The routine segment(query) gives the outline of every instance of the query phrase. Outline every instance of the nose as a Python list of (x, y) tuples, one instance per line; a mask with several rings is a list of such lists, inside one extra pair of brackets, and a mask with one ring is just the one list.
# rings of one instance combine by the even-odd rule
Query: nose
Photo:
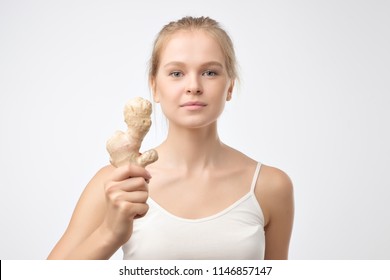
[(186, 94), (195, 95), (199, 95), (203, 93), (202, 85), (201, 84), (198, 77), (194, 76), (190, 76), (186, 88)]

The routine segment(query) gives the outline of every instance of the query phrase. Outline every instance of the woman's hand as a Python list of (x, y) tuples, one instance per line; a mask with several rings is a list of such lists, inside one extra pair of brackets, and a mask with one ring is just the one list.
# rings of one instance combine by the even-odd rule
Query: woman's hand
[(105, 195), (107, 207), (105, 216), (100, 228), (104, 232), (109, 235), (113, 243), (117, 243), (119, 246), (128, 241), (132, 233), (133, 227), (133, 219), (144, 216), (148, 210), (148, 206), (146, 203), (148, 196), (148, 183), (151, 176), (143, 167), (141, 167), (129, 164), (116, 168), (113, 172), (111, 177), (104, 185)]
[(93, 177), (84, 190), (78, 202), (74, 211), (70, 222), (64, 234), (48, 256), (48, 259), (108, 259), (130, 238), (133, 228), (133, 220), (146, 214), (148, 207), (146, 203), (148, 196), (148, 188), (147, 183), (151, 177), (145, 168), (129, 164), (116, 168), (110, 165), (103, 168)]

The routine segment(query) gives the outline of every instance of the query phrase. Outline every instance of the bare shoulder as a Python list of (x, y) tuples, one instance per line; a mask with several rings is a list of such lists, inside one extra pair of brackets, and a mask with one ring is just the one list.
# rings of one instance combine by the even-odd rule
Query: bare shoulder
[[(88, 183), (81, 195), (77, 204), (71, 220), (71, 225), (76, 221), (81, 221), (89, 215), (91, 210), (94, 211), (101, 212), (101, 209), (104, 209), (105, 203), (104, 185), (107, 181), (113, 172), (115, 168), (111, 165), (107, 165), (98, 170)], [(78, 217), (82, 217), (82, 219), (78, 219)], [(98, 215), (92, 215), (96, 217)]]
[(99, 209), (103, 206), (105, 206), (105, 200), (104, 185), (109, 179), (112, 175), (115, 169), (112, 165), (107, 165), (98, 170), (88, 183), (85, 188), (81, 195), (79, 200), (76, 206), (75, 212), (76, 216), (83, 208), (90, 209), (93, 207)]
[[(285, 195), (288, 196), (292, 194), (293, 190), (293, 185), (291, 180), (289, 176), (282, 170), (278, 168), (262, 164), (260, 171), (259, 178), (257, 181), (256, 192), (261, 192), (266, 191), (274, 195), (281, 196)], [(257, 164), (257, 161), (249, 157), (241, 152), (230, 147), (226, 146), (228, 152), (226, 154), (229, 156), (224, 160), (228, 164), (230, 163), (232, 166), (250, 170)]]
[(74, 248), (95, 230), (102, 221), (105, 211), (106, 206), (104, 190), (104, 184), (112, 173), (115, 167), (109, 166), (105, 166), (98, 170), (84, 189), (78, 201), (66, 230), (61, 238), (53, 249), (48, 258), (56, 258), (63, 259)]
[(108, 165), (104, 166), (97, 171), (95, 175), (91, 180), (91, 181), (96, 180), (104, 179), (111, 175), (115, 169), (116, 168), (111, 165)]
[(83, 192), (80, 198), (80, 200), (90, 199), (91, 201), (95, 200), (95, 198), (90, 196), (94, 194), (96, 195), (100, 195), (103, 193), (104, 187), (103, 189), (104, 184), (112, 173), (114, 169), (114, 167), (110, 165), (107, 165), (98, 170), (88, 183)]
[(272, 192), (276, 195), (290, 195), (293, 191), (293, 184), (290, 178), (284, 171), (279, 169), (275, 167), (269, 166), (263, 164), (261, 167), (261, 171), (260, 173), (258, 182), (259, 190), (263, 190), (265, 188), (268, 192)]
[(263, 212), (264, 218), (264, 225), (266, 242), (265, 259), (288, 259), (289, 244), (293, 227), (294, 213), (293, 185), (289, 176), (283, 171), (277, 168), (265, 165), (263, 165), (256, 185), (255, 193)]
[(290, 178), (284, 171), (272, 166), (262, 165), (259, 176), (256, 186), (255, 193), (263, 211), (265, 220), (265, 225), (267, 225), (272, 218), (280, 214), (280, 213), (289, 212), (293, 213), (293, 207), (294, 202), (293, 193), (294, 193), (292, 180)]

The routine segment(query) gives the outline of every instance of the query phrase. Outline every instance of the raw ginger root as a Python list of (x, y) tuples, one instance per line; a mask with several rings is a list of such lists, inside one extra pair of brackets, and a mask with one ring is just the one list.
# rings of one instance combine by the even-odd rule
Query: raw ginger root
[(126, 132), (116, 131), (112, 137), (106, 142), (106, 148), (110, 156), (110, 163), (116, 167), (130, 163), (143, 167), (154, 162), (158, 159), (158, 153), (154, 150), (149, 150), (142, 154), (139, 151), (143, 140), (150, 128), (151, 124), (151, 120), (150, 116), (152, 111), (152, 107), (150, 102), (140, 97), (136, 97), (127, 102), (124, 108), (124, 118), (128, 128)]

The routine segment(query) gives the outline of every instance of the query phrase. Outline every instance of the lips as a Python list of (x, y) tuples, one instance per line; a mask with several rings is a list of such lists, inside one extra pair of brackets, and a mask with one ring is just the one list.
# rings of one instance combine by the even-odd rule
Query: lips
[(187, 102), (183, 104), (180, 105), (180, 107), (186, 107), (197, 106), (202, 107), (207, 106), (207, 104), (203, 102), (197, 101), (191, 101)]

